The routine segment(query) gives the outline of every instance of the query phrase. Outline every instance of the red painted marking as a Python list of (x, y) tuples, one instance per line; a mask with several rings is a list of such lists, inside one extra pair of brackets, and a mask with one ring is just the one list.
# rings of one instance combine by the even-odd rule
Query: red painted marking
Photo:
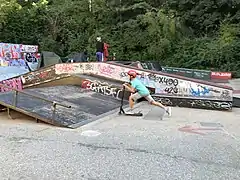
[(48, 72), (41, 72), (39, 75), (39, 77), (43, 79), (47, 77), (48, 76)]
[(184, 132), (192, 133), (197, 134), (204, 135), (207, 133), (199, 132), (199, 131), (214, 130), (212, 131), (218, 130), (222, 130), (219, 128), (207, 128), (195, 127), (189, 126), (185, 126), (180, 128), (177, 130)]
[(233, 90), (233, 94), (240, 94), (240, 90)]
[(211, 72), (211, 79), (218, 79), (227, 80), (232, 79), (232, 73), (230, 72)]
[(107, 65), (99, 64), (98, 67), (99, 71), (101, 74), (110, 75), (110, 76), (114, 74), (115, 72), (115, 68), (113, 66), (109, 65)]
[(92, 82), (88, 80), (84, 80), (81, 85), (81, 89), (82, 88), (86, 89), (90, 87), (89, 86), (91, 83)]
[(56, 71), (59, 71), (61, 73), (70, 73), (74, 72), (74, 69), (73, 64), (56, 64)]

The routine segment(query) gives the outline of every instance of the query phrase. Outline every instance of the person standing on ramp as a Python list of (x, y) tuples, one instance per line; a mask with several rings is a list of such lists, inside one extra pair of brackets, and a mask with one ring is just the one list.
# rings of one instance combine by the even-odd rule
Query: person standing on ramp
[(130, 80), (130, 84), (132, 85), (129, 85), (129, 83), (124, 83), (123, 86), (127, 89), (132, 93), (133, 93), (129, 98), (129, 105), (131, 109), (132, 110), (135, 102), (139, 99), (143, 97), (152, 105), (160, 107), (165, 110), (166, 113), (170, 116), (171, 116), (171, 107), (167, 107), (163, 105), (159, 102), (156, 102), (152, 97), (150, 94), (150, 93), (146, 86), (142, 84), (142, 82), (136, 78), (137, 76), (137, 72), (133, 70), (129, 70), (131, 71), (128, 71), (128, 75)]
[(96, 50), (96, 58), (98, 62), (103, 62), (104, 54), (103, 55), (104, 51), (104, 43), (102, 41), (101, 37), (97, 37)]

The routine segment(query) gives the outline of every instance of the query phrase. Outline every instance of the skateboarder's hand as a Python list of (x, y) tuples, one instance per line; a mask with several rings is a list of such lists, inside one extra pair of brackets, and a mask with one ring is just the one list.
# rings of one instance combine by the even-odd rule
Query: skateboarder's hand
[(124, 87), (129, 86), (128, 83), (124, 83), (123, 85)]
[(124, 83), (123, 86), (122, 91), (124, 88), (129, 89), (129, 87), (128, 83)]

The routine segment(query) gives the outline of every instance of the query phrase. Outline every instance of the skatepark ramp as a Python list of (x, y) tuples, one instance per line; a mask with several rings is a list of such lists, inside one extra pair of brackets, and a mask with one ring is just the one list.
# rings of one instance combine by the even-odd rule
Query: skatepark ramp
[(233, 102), (233, 88), (202, 80), (198, 80), (194, 79), (166, 73), (146, 70), (136, 68), (131, 66), (123, 65), (115, 63), (105, 63), (89, 62), (87, 63), (75, 63), (55, 64), (55, 73), (58, 75), (88, 75), (97, 77), (100, 79), (111, 79), (115, 81), (125, 82), (129, 81), (127, 74), (128, 71), (132, 69), (136, 70), (139, 75), (137, 78), (150, 90), (152, 95), (155, 100), (169, 106), (173, 106), (204, 109), (231, 111)]
[[(7, 107), (8, 111), (12, 109), (24, 113), (42, 121), (58, 126), (62, 126), (71, 128), (75, 128), (96, 120), (111, 113), (117, 113), (123, 93), (121, 87), (123, 82), (129, 81), (127, 73), (130, 69), (135, 69), (139, 74), (138, 78), (143, 84), (149, 88), (154, 99), (168, 106), (173, 106), (193, 108), (217, 110), (231, 111), (233, 106), (233, 88), (209, 82), (152, 71), (139, 69), (125, 65), (90, 62), (85, 63), (67, 63), (52, 65), (17, 77), (2, 81), (0, 84), (8, 86), (1, 89), (0, 98), (0, 105)], [(124, 99), (127, 100), (130, 94), (128, 91), (124, 95)], [(9, 90), (10, 86), (13, 89)]]
[[(166, 73), (139, 69), (134, 67), (115, 63), (108, 63), (87, 62), (83, 63), (67, 63), (52, 65), (36, 71), (25, 74), (21, 76), (22, 87), (23, 89), (37, 87), (41, 87), (45, 84), (53, 83), (55, 85), (61, 85), (61, 79), (66, 79), (69, 77), (80, 76), (85, 75), (98, 78), (90, 83), (87, 88), (97, 92), (105, 88), (103, 94), (109, 96), (109, 89), (112, 90), (114, 85), (114, 81), (122, 83), (128, 81), (127, 71), (134, 69), (139, 73), (138, 77), (143, 84), (148, 87), (155, 100), (169, 106), (173, 106), (193, 108), (217, 110), (231, 111), (233, 106), (233, 88), (227, 86), (201, 80), (194, 79)], [(79, 80), (76, 78), (63, 83), (66, 85), (76, 85), (81, 86), (83, 81), (85, 83), (89, 78)], [(113, 81), (107, 85), (106, 84), (106, 79)], [(12, 79), (8, 81), (14, 80)]]
[(1, 92), (0, 97), (0, 102), (1, 106), (6, 108), (9, 116), (11, 117), (11, 112), (9, 111), (14, 110), (27, 115), (33, 117), (38, 121), (42, 121), (53, 125), (60, 126), (65, 126), (65, 123), (61, 120), (60, 122), (59, 120), (59, 116), (57, 113), (57, 109), (61, 107), (64, 108), (71, 108), (71, 106), (65, 105), (58, 102), (49, 100), (26, 92), (18, 90), (2, 84), (0, 84), (1, 90), (5, 89), (3, 90), (7, 92)]
[(70, 85), (66, 86), (60, 86), (25, 89), (21, 91), (16, 89), (11, 88), (8, 86), (0, 84), (2, 88), (4, 87), (5, 92), (0, 93), (0, 105), (5, 107), (8, 111), (8, 115), (11, 116), (10, 111), (14, 110), (27, 115), (33, 117), (38, 121), (39, 120), (56, 126), (72, 128), (76, 128), (98, 119), (109, 114), (113, 113), (119, 107), (120, 103), (118, 99), (111, 98), (98, 93), (93, 92), (79, 87)]

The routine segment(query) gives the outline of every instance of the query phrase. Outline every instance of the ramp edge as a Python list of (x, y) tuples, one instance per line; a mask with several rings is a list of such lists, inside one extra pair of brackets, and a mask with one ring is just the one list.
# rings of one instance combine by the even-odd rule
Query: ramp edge
[(65, 126), (61, 124), (57, 123), (57, 121), (51, 119), (43, 118), (39, 115), (38, 114), (29, 112), (20, 108), (14, 107), (13, 107), (10, 105), (1, 101), (0, 100), (0, 105), (4, 106), (5, 107), (16, 111), (22, 113), (31, 117), (36, 118), (36, 119), (49, 124), (60, 127), (68, 127), (66, 126)]

